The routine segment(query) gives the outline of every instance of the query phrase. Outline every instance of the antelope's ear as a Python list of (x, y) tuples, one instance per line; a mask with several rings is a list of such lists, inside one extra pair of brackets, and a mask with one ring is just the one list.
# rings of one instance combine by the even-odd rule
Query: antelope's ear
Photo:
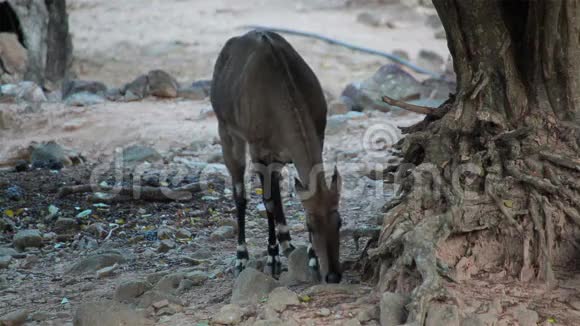
[(336, 165), (334, 168), (334, 172), (332, 178), (330, 190), (336, 194), (340, 194), (340, 193), (342, 186), (342, 178), (339, 173)]

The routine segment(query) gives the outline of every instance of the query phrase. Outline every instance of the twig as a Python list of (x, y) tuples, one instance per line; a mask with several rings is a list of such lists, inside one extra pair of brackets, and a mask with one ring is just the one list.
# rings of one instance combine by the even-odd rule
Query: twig
[(110, 230), (108, 234), (103, 241), (104, 242), (110, 239), (110, 238), (115, 230), (117, 230), (120, 226), (117, 224), (112, 224), (116, 226)]
[(392, 54), (380, 51), (351, 44), (315, 33), (299, 31), (285, 28), (279, 28), (255, 25), (247, 25), (240, 28), (251, 29), (265, 30), (280, 33), (300, 36), (318, 39), (334, 45), (338, 45), (353, 50), (379, 56), (384, 57), (405, 66), (418, 73), (428, 75), (439, 80), (448, 80), (441, 75), (420, 67)]
[(390, 105), (396, 106), (409, 111), (421, 114), (432, 115), (436, 112), (436, 110), (432, 108), (423, 106), (419, 106), (393, 99), (387, 96), (383, 96), (382, 101)]

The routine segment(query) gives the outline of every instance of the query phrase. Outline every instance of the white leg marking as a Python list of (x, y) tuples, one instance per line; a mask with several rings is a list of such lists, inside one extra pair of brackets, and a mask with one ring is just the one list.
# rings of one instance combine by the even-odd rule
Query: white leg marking
[(243, 245), (238, 245), (237, 248), (237, 252), (247, 252), (247, 248), (246, 244), (241, 244)]
[(318, 263), (316, 258), (310, 258), (309, 263), (308, 262), (309, 267), (313, 268), (317, 267)]
[(283, 233), (289, 233), (289, 227), (287, 225), (281, 224), (277, 224), (278, 233), (280, 234)]

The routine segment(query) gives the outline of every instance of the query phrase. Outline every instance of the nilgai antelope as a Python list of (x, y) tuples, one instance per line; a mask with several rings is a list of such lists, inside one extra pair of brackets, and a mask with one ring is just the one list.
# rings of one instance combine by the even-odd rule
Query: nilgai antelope
[(217, 117), (224, 160), (233, 181), (233, 194), (236, 206), (238, 223), (237, 274), (243, 270), (248, 259), (245, 237), (245, 215), (247, 202), (244, 181), (246, 150), (248, 146), (254, 169), (258, 172), (263, 190), (263, 198), (268, 220), (268, 266), (276, 278), (281, 270), (278, 242), (286, 256), (294, 249), (284, 215), (280, 191), (280, 170), (286, 163), (294, 163), (300, 178), (295, 180), (295, 188), (305, 209), (310, 242), (309, 251), (309, 266), (314, 268), (327, 283), (338, 283), (342, 279), (339, 258), (339, 234), (341, 219), (338, 212), (341, 178), (335, 166), (330, 187), (326, 184), (322, 160), (322, 155), (327, 109), (324, 95), (317, 77), (302, 58), (285, 39), (276, 33), (264, 31), (252, 31), (240, 36), (229, 39), (220, 53), (215, 65), (211, 90), (211, 102)]

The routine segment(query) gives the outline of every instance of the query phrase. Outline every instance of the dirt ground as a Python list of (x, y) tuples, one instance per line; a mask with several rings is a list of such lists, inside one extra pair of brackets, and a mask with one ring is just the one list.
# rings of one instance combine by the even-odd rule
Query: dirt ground
[[(216, 144), (217, 130), (208, 99), (196, 101), (181, 99), (162, 100), (149, 98), (142, 101), (127, 103), (110, 102), (82, 108), (66, 106), (62, 103), (26, 104), (0, 104), (12, 118), (9, 130), (1, 130), (0, 162), (10, 158), (33, 142), (53, 140), (83, 154), (88, 164), (64, 169), (58, 173), (47, 171), (11, 172), (7, 170), (0, 171), (0, 190), (16, 184), (25, 192), (21, 201), (0, 201), (0, 206), (18, 228), (38, 228), (49, 234), (55, 226), (44, 221), (49, 205), (59, 207), (61, 217), (72, 218), (89, 208), (93, 212), (78, 223), (81, 231), (76, 236), (48, 238), (44, 246), (12, 261), (2, 275), (9, 285), (0, 290), (0, 316), (19, 309), (29, 309), (41, 325), (71, 325), (74, 311), (83, 302), (112, 298), (118, 285), (124, 281), (144, 278), (157, 272), (203, 271), (208, 278), (204, 283), (180, 294), (184, 311), (157, 315), (158, 325), (206, 325), (230, 299), (233, 284), (232, 263), (236, 246), (234, 237), (215, 241), (211, 234), (219, 227), (232, 224), (233, 201), (228, 187), (218, 186), (214, 191), (198, 193), (188, 202), (159, 203), (135, 201), (96, 206), (79, 193), (59, 199), (55, 194), (61, 186), (86, 184), (96, 167), (111, 159), (116, 150), (135, 144), (150, 146), (160, 152), (166, 163), (188, 166), (212, 160), (220, 162), (220, 147)], [(101, 81), (111, 87), (119, 87), (151, 69), (164, 69), (183, 83), (210, 78), (217, 53), (228, 38), (245, 32), (242, 25), (257, 24), (315, 32), (355, 44), (388, 52), (404, 49), (414, 61), (420, 49), (429, 49), (447, 59), (448, 53), (445, 41), (434, 37), (434, 29), (425, 24), (434, 9), (396, 4), (346, 6), (340, 0), (294, 1), (272, 0), (227, 1), (223, 0), (185, 0), (125, 1), (77, 0), (68, 2), (75, 57), (75, 69), (80, 79)], [(327, 136), (325, 158), (331, 164), (337, 163), (345, 181), (341, 210), (346, 230), (378, 228), (382, 207), (397, 189), (366, 177), (375, 164), (383, 164), (392, 158), (384, 148), (377, 153), (364, 148), (366, 131), (373, 126), (387, 128), (391, 142), (402, 136), (393, 126), (407, 126), (423, 118), (418, 115), (371, 112), (347, 122), (346, 127)], [(520, 284), (510, 276), (501, 277), (484, 270), (462, 284), (448, 284), (461, 300), (462, 314), (483, 313), (500, 298), (496, 317), (506, 325), (515, 325), (513, 308), (521, 304), (538, 312), (542, 323), (565, 325), (580, 324), (578, 281), (574, 275), (565, 275), (561, 287), (547, 295), (543, 289)], [(369, 284), (361, 283), (357, 269), (347, 269), (344, 283), (356, 285), (357, 291), (347, 293), (321, 293), (283, 313), (282, 317), (302, 325), (378, 325), (378, 315), (363, 321), (359, 314), (379, 301)], [(304, 38), (288, 36), (289, 40), (310, 65), (331, 97), (337, 97), (348, 83), (369, 77), (389, 60)], [(99, 250), (116, 249), (122, 251), (129, 261), (108, 277), (98, 278), (93, 274), (81, 276), (69, 273), (70, 266), (94, 250), (94, 243)], [(260, 257), (266, 246), (266, 220), (259, 215), (260, 196), (253, 188), (248, 214), (248, 246), (251, 254)], [(291, 196), (285, 196), (285, 208), (294, 243), (306, 243), (303, 212), (299, 201)], [(148, 237), (163, 227), (189, 231), (191, 236), (176, 241), (176, 250), (158, 252), (159, 240)], [(342, 259), (348, 265), (356, 260), (367, 237), (361, 237), (359, 248), (351, 237), (345, 236), (342, 245)], [(371, 27), (356, 21), (361, 12), (377, 12), (390, 26)], [(104, 234), (90, 237), (87, 227), (95, 222), (104, 225)], [(3, 247), (11, 244), (12, 232), (0, 235), (0, 243)], [(306, 286), (295, 286), (290, 288), (300, 294)], [(257, 314), (250, 311), (248, 325)], [(148, 168), (168, 169), (165, 164)]]

